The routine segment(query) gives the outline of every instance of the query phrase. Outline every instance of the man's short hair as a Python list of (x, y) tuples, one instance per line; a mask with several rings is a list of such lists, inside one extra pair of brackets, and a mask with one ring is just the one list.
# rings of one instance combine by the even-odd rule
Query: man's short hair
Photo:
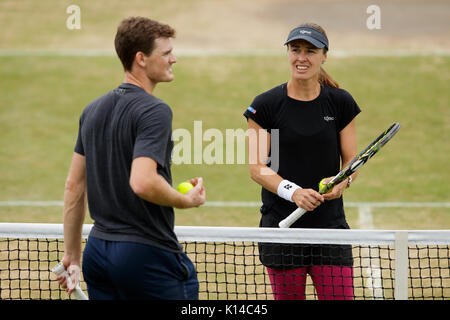
[(154, 48), (154, 40), (161, 37), (170, 38), (175, 37), (175, 30), (168, 25), (143, 17), (130, 17), (123, 20), (118, 27), (115, 39), (115, 48), (119, 58), (123, 65), (125, 71), (131, 71), (132, 66), (136, 53), (140, 51), (147, 55), (151, 54)]

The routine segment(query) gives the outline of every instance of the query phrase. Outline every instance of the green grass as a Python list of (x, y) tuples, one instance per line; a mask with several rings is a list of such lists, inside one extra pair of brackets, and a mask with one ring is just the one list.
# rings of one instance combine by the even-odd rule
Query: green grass
[[(357, 119), (358, 143), (360, 150), (394, 121), (401, 122), (402, 128), (395, 138), (361, 170), (359, 177), (345, 195), (345, 201), (427, 201), (448, 202), (450, 189), (448, 168), (450, 113), (448, 106), (449, 96), (448, 89), (450, 57), (425, 57), (328, 59), (326, 70), (346, 89), (350, 92), (363, 110)], [(119, 60), (114, 57), (32, 57), (0, 57), (1, 86), (4, 93), (0, 96), (0, 200), (62, 200), (64, 184), (77, 134), (78, 117), (86, 104), (122, 82), (123, 76)], [(176, 79), (171, 83), (160, 84), (154, 93), (168, 103), (174, 111), (173, 129), (184, 128), (192, 132), (194, 120), (202, 120), (204, 130), (217, 127), (224, 135), (226, 129), (246, 128), (246, 122), (242, 114), (256, 95), (290, 79), (285, 57), (179, 57), (174, 69)], [(194, 176), (204, 176), (208, 201), (259, 201), (259, 188), (249, 177), (247, 165), (204, 165), (174, 165), (172, 169), (174, 184)], [(376, 209), (376, 228), (450, 228), (449, 209), (384, 209)], [(256, 226), (259, 218), (258, 208), (204, 208), (178, 211), (177, 225), (211, 225)], [(0, 208), (0, 221), (61, 222), (61, 208)], [(349, 218), (353, 227), (358, 227), (356, 210), (351, 209), (353, 217)]]

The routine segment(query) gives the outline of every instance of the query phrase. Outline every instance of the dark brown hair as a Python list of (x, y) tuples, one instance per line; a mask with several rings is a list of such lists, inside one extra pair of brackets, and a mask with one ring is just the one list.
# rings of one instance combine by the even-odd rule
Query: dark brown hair
[[(339, 84), (321, 67), (320, 69), (319, 78), (319, 82), (324, 85), (332, 87), (339, 88)], [(299, 26), (300, 27), (309, 27), (314, 29), (323, 34), (323, 35), (327, 37), (325, 30), (320, 26), (314, 23), (305, 23)], [(328, 50), (328, 49), (324, 47), (323, 50), (322, 48), (324, 54), (326, 54)]]
[(143, 17), (130, 17), (123, 20), (118, 27), (115, 39), (115, 48), (119, 58), (123, 65), (125, 71), (131, 71), (132, 66), (136, 53), (140, 51), (146, 55), (150, 55), (154, 48), (154, 40), (161, 37), (172, 38), (170, 37), (175, 37), (175, 30), (168, 25)]

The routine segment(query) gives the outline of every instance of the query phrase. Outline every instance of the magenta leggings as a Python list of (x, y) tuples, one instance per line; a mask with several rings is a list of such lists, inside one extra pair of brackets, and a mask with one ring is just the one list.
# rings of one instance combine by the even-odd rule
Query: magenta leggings
[(354, 300), (353, 287), (353, 268), (346, 266), (311, 266), (285, 270), (267, 268), (275, 300), (305, 300), (305, 293), (307, 274), (311, 276), (317, 295), (319, 300)]

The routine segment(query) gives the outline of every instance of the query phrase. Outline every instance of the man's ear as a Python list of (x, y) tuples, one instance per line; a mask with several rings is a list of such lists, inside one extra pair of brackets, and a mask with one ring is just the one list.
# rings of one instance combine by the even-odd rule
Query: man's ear
[(139, 66), (144, 67), (145, 67), (146, 63), (145, 58), (146, 57), (144, 53), (140, 51), (138, 51), (135, 56), (135, 61)]

